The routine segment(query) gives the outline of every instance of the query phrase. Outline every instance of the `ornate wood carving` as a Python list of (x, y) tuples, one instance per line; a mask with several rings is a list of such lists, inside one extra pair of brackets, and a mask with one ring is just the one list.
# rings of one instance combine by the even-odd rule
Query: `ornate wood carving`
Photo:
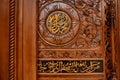
[(16, 70), (16, 66), (15, 68), (16, 64), (16, 58), (15, 60), (16, 55), (15, 57), (16, 51), (16, 46), (15, 48), (16, 44), (16, 29), (15, 24), (16, 26), (15, 21), (16, 23), (15, 18), (15, 13), (16, 15), (15, 10), (16, 6), (15, 8), (16, 3), (15, 5), (15, 0), (10, 0), (9, 3), (9, 80), (15, 80), (15, 76), (16, 72), (15, 74)]
[[(69, 62), (69, 61), (74, 60), (78, 60), (78, 64), (80, 64), (80, 61), (83, 60), (88, 60), (88, 64), (89, 64), (90, 60), (94, 60), (95, 61), (99, 60), (103, 61), (104, 59), (104, 43), (103, 39), (104, 39), (103, 35), (103, 31), (104, 25), (103, 27), (104, 18), (102, 18), (102, 1), (100, 0), (39, 0), (38, 5), (38, 19), (37, 34), (38, 32), (37, 41), (37, 45), (38, 69), (38, 74), (41, 73), (47, 73), (47, 70), (50, 75), (52, 70), (53, 72), (51, 73), (56, 73), (56, 69), (55, 71), (54, 68), (55, 67), (60, 67), (59, 63), (68, 64), (73, 64)], [(55, 65), (55, 66), (51, 66), (52, 68), (47, 69), (48, 65), (46, 64)], [(105, 64), (101, 63), (103, 66), (101, 66), (103, 70), (104, 66), (104, 65)], [(89, 71), (85, 71), (84, 73), (89, 73)], [(100, 71), (101, 74), (105, 72), (104, 71)], [(66, 60), (70, 60), (67, 62), (64, 60)], [(78, 71), (78, 73), (83, 73), (79, 71)], [(68, 72), (71, 73), (72, 73), (72, 71)], [(84, 67), (85, 69), (85, 66), (81, 66)], [(89, 65), (85, 65), (88, 66), (90, 66)], [(59, 69), (58, 72), (59, 74)]]
[[(70, 59), (71, 61), (75, 59), (77, 59), (79, 64), (81, 59), (85, 59), (89, 58), (88, 62), (93, 59), (98, 59), (94, 61), (96, 61), (102, 58), (101, 62), (104, 58), (104, 53), (105, 55), (106, 63), (106, 74), (107, 80), (111, 80), (111, 78), (115, 79), (117, 78), (113, 77), (111, 73), (115, 70), (113, 70), (112, 61), (111, 46), (110, 42), (111, 38), (110, 36), (111, 28), (114, 24), (115, 14), (115, 5), (113, 0), (105, 0), (106, 4), (105, 9), (107, 10), (105, 11), (106, 17), (106, 21), (105, 25), (104, 25), (103, 24), (104, 19), (102, 17), (102, 11), (101, 7), (102, 3), (101, 0), (39, 0), (38, 27), (37, 45), (38, 65), (39, 68), (41, 64), (43, 68), (45, 64), (49, 62), (50, 64), (52, 58), (54, 64), (59, 63), (63, 63), (66, 65), (65, 59)], [(15, 74), (16, 70), (15, 69), (16, 64), (15, 60), (16, 56), (16, 26), (15, 21), (16, 23), (15, 14), (16, 14), (15, 9), (15, 0), (10, 0), (9, 3), (9, 78), (10, 80), (14, 80), (15, 78)], [(103, 38), (105, 36), (106, 55), (103, 50), (104, 46)], [(50, 23), (54, 24), (60, 26), (54, 28), (54, 25), (50, 25)], [(104, 31), (106, 31), (104, 36), (103, 35), (103, 26), (104, 26), (105, 26)], [(64, 15), (59, 22), (59, 17), (62, 16), (60, 15)], [(63, 28), (61, 23), (60, 25), (60, 22), (63, 23), (64, 27)], [(68, 61), (69, 65), (70, 64), (72, 62)], [(104, 68), (101, 65), (102, 69)], [(38, 63), (41, 62), (42, 64)], [(101, 64), (104, 66), (105, 66), (105, 65)], [(55, 18), (55, 22), (54, 21)]]
[[(101, 3), (101, 1), (100, 0), (96, 1), (82, 1), (76, 0), (74, 5), (73, 1), (74, 3), (74, 0), (70, 1), (66, 0), (61, 1), (63, 2), (54, 2), (53, 0), (54, 3), (47, 1), (43, 4), (42, 5), (40, 4), (39, 23), (39, 32), (38, 30), (39, 35), (43, 40), (43, 45), (40, 41), (40, 44), (42, 47), (40, 47), (41, 49), (44, 46), (46, 47), (44, 48), (49, 48), (49, 45), (55, 45), (50, 47), (54, 48), (54, 46), (62, 46), (62, 47), (59, 48), (65, 48), (66, 46), (63, 45), (67, 44), (68, 45), (69, 43), (69, 48), (95, 48), (101, 45), (102, 41), (101, 42), (102, 34), (101, 36), (102, 29), (101, 24), (102, 26), (101, 17), (101, 8), (99, 7)], [(72, 21), (71, 26), (71, 27), (68, 33), (65, 34), (60, 36), (53, 34), (50, 33), (45, 26), (46, 24), (46, 18), (52, 11), (53, 13), (55, 9), (56, 10), (64, 12), (70, 16)], [(40, 3), (43, 3), (45, 1), (40, 1)], [(75, 41), (76, 39), (77, 37), (77, 41)], [(78, 5), (81, 4), (83, 5)], [(45, 35), (44, 37), (42, 36)], [(68, 46), (66, 47), (68, 48)], [(49, 4), (50, 3), (52, 4)]]
[(115, 72), (116, 68), (116, 59), (115, 56), (116, 58), (115, 54), (116, 56), (115, 48), (115, 44), (114, 46), (115, 42), (114, 41), (115, 37), (114, 37), (116, 33), (114, 31), (116, 27), (115, 24), (114, 20), (115, 22), (116, 18), (115, 20), (116, 13), (115, 4), (115, 0), (105, 0), (106, 4), (105, 12), (106, 16), (106, 23), (105, 30), (106, 34), (105, 32), (106, 38), (105, 36), (106, 44), (106, 76), (107, 80), (116, 80), (117, 79), (116, 76), (116, 70)]
[(77, 50), (79, 51), (65, 50), (56, 50), (58, 51), (52, 50), (40, 50), (38, 54), (38, 58), (43, 59), (47, 59), (45, 58), (50, 59), (48, 58), (53, 59), (63, 59), (61, 58), (65, 59), (63, 58), (74, 59), (78, 59), (87, 58), (85, 59), (90, 58), (103, 58), (103, 56), (100, 50), (92, 51), (91, 50), (83, 51)]

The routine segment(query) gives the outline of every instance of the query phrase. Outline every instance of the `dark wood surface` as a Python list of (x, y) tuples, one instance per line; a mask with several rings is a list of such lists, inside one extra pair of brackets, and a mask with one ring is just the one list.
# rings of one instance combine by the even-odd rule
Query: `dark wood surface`
[[(14, 29), (18, 31), (16, 31), (16, 35), (17, 39), (16, 40), (17, 44), (15, 45), (16, 49), (15, 60), (15, 77), (14, 75), (15, 80), (35, 80), (38, 78), (36, 73), (37, 69), (36, 61), (37, 60), (36, 55), (37, 50), (36, 52), (37, 47), (36, 42), (36, 17), (38, 17), (36, 10), (37, 8), (36, 1), (34, 0), (28, 0), (30, 1), (24, 0), (16, 0), (15, 3), (16, 4), (17, 4), (15, 9), (17, 9), (15, 18), (16, 20), (16, 27), (18, 28)], [(9, 6), (9, 1), (7, 0), (0, 0), (0, 67), (0, 80), (9, 80), (10, 77), (9, 76), (10, 72), (9, 74)], [(120, 23), (120, 9), (119, 11), (120, 5), (120, 0), (118, 0), (117, 5), (117, 18), (115, 24), (117, 25), (115, 38), (115, 42), (116, 54), (115, 52), (116, 58), (116, 64), (117, 74), (118, 80), (120, 80), (120, 66), (119, 68), (120, 62), (120, 48), (119, 50), (120, 44), (120, 27), (119, 29)], [(41, 78), (39, 79), (42, 80), (52, 80), (54, 79), (45, 78), (47, 79)], [(65, 78), (69, 80), (71, 79), (69, 78)], [(96, 79), (90, 79), (93, 80), (98, 80)], [(82, 80), (87, 80), (83, 78)], [(57, 80), (61, 80), (62, 78), (61, 79), (57, 79)], [(76, 78), (75, 80), (77, 80)]]

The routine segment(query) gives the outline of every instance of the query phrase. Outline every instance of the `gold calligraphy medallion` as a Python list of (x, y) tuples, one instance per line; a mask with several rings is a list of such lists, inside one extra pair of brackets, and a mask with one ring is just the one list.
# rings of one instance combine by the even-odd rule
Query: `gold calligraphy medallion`
[(47, 18), (46, 23), (48, 31), (53, 34), (59, 36), (66, 34), (68, 32), (69, 32), (71, 25), (71, 20), (69, 16), (69, 15), (64, 12), (60, 11), (54, 11), (56, 12), (52, 12)]
[[(78, 35), (80, 28), (80, 22), (79, 15), (76, 9), (75, 9), (71, 6), (67, 4), (60, 2), (58, 5), (58, 2), (55, 2), (56, 6), (59, 6), (55, 8), (55, 7), (54, 3), (50, 3), (52, 4), (47, 5), (43, 8), (41, 8), (41, 11), (39, 15), (39, 35), (46, 45), (47, 44), (55, 46), (63, 46), (67, 45), (71, 43), (75, 43), (73, 42), (77, 40), (75, 39), (80, 35)], [(70, 10), (67, 9), (69, 8)], [(64, 8), (63, 6), (64, 4)]]

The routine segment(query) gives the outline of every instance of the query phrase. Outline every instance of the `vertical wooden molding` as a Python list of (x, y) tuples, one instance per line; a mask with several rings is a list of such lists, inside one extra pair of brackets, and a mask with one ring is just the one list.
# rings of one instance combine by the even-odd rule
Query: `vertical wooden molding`
[(117, 48), (116, 44), (116, 40), (115, 42), (117, 35), (116, 34), (117, 30), (116, 29), (117, 25), (115, 24), (117, 24), (116, 19), (116, 15), (117, 17), (116, 12), (117, 12), (116, 7), (117, 3), (116, 5), (116, 0), (110, 0), (111, 6), (110, 13), (111, 11), (111, 34), (112, 38), (111, 36), (112, 50), (112, 64), (113, 68), (112, 73), (112, 80), (117, 80), (117, 76), (116, 69), (117, 69), (116, 64), (116, 55), (117, 51), (116, 53), (116, 46)]
[(116, 26), (117, 28), (116, 23), (116, 0), (105, 0), (106, 4), (107, 4), (106, 13), (107, 17), (106, 18), (107, 22), (106, 26), (107, 24), (107, 30), (105, 30), (109, 33), (107, 33), (108, 35), (107, 39), (110, 44), (109, 43), (109, 48), (106, 49), (108, 49), (110, 54), (109, 54), (108, 58), (109, 58), (107, 62), (108, 66), (109, 66), (108, 71), (109, 69), (109, 74), (110, 75), (106, 74), (107, 76), (107, 80), (110, 80), (108, 79), (113, 80), (117, 80), (116, 73), (116, 55), (115, 57), (116, 53), (116, 49), (115, 51), (116, 47), (116, 43), (115, 45), (116, 42), (115, 41), (117, 36), (116, 33)]
[(16, 15), (16, 8), (15, 10), (16, 6), (15, 8), (16, 3), (15, 5), (16, 0), (9, 0), (9, 80), (16, 80), (16, 17), (15, 19)]
[(115, 32), (114, 30), (115, 36), (115, 66), (116, 70), (115, 68), (117, 80), (120, 80), (120, 66), (119, 68), (120, 60), (120, 48), (119, 50), (120, 46), (120, 39), (119, 41), (120, 37), (120, 27), (119, 29), (120, 23), (120, 19), (119, 21), (120, 17), (120, 8), (119, 10), (120, 6), (120, 0), (115, 0), (115, 7), (116, 13), (114, 14), (116, 14), (114, 23), (115, 25)]
[(119, 35), (116, 35), (117, 31), (116, 28), (119, 27), (115, 24), (117, 24), (116, 19), (117, 14), (116, 13), (117, 9), (116, 11), (116, 4), (117, 6), (116, 1), (118, 0), (106, 0), (108, 3), (109, 11), (110, 15), (109, 13), (110, 18), (109, 19), (110, 23), (111, 33), (110, 32), (111, 36), (111, 42), (110, 40), (111, 44), (111, 50), (112, 56), (111, 54), (112, 68), (112, 72), (111, 70), (112, 77), (111, 75), (112, 79), (110, 80), (117, 80), (116, 67), (116, 41), (115, 41), (117, 36)]
[(117, 21), (116, 17), (117, 15), (117, 11), (116, 7), (117, 3), (116, 4), (117, 0), (108, 0), (109, 6), (110, 17), (109, 20), (110, 18), (111, 32), (111, 45), (112, 51), (111, 49), (112, 55), (111, 57), (113, 58), (111, 58), (112, 62), (112, 74), (111, 72), (112, 76), (112, 79), (110, 80), (117, 80), (117, 76), (116, 69), (117, 71), (116, 63), (117, 65), (116, 61), (117, 63), (116, 58), (116, 54), (117, 54), (116, 50), (117, 46), (116, 47), (117, 44), (116, 43), (117, 41), (116, 40), (118, 35), (117, 34), (118, 30), (117, 29), (118, 25), (117, 27)]

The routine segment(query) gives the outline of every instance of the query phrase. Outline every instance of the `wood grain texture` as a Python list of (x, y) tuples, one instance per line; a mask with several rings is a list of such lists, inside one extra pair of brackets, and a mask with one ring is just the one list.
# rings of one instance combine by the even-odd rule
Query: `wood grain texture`
[(24, 22), (23, 27), (23, 48), (22, 46), (23, 52), (23, 80), (36, 80), (36, 0), (28, 0), (30, 1), (26, 0), (23, 0), (23, 24)]
[(9, 54), (8, 56), (9, 48), (9, 1), (7, 0), (0, 0), (0, 66), (1, 64), (0, 69), (0, 80), (8, 80), (9, 76)]
[(17, 0), (17, 12), (18, 10), (17, 14), (18, 12), (17, 17), (18, 15), (17, 20), (18, 21), (17, 24), (18, 27), (17, 28), (18, 35), (17, 39), (18, 43), (17, 41), (17, 48), (18, 46), (17, 50), (18, 48), (17, 55), (17, 80), (23, 80), (23, 0)]

